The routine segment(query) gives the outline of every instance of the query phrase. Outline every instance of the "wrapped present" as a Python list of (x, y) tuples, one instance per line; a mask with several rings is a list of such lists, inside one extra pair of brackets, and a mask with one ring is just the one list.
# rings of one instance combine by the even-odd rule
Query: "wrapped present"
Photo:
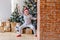
[(4, 32), (4, 24), (3, 21), (0, 25), (0, 32)]
[(4, 32), (4, 27), (0, 26), (0, 32)]
[(25, 34), (26, 32), (26, 28), (22, 29), (22, 34)]
[(32, 29), (28, 28), (26, 28), (26, 32), (25, 30), (26, 34), (32, 34)]
[(6, 32), (10, 32), (10, 22), (8, 21), (7, 20), (4, 24), (4, 31)]
[(15, 32), (16, 30), (15, 31), (16, 23), (17, 22), (11, 22), (11, 32)]

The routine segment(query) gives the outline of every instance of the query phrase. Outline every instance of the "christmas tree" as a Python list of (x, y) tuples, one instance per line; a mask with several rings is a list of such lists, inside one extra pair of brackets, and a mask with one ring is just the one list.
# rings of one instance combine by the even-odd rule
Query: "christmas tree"
[[(26, 1), (24, 3), (26, 4), (22, 7), (25, 8), (23, 7), (28, 7), (29, 11), (29, 12), (33, 17), (37, 18), (37, 0), (27, 0), (29, 1), (24, 0)], [(35, 20), (36, 21), (32, 20), (32, 24), (37, 28), (37, 21)]]

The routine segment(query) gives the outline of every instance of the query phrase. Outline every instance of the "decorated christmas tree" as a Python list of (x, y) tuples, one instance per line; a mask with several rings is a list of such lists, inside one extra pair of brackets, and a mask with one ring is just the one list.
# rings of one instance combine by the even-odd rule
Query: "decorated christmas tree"
[[(26, 1), (24, 3), (26, 4), (22, 7), (26, 7), (24, 6), (28, 7), (29, 11), (29, 12), (33, 17), (37, 18), (37, 0), (27, 0), (29, 1), (24, 0)], [(35, 20), (36, 21), (32, 20), (32, 24), (37, 28), (37, 21)]]
[[(25, 8), (23, 7), (28, 7), (29, 11), (29, 12), (33, 17), (37, 18), (37, 0), (27, 0), (29, 1), (25, 0), (24, 4), (25, 3), (26, 4), (22, 7)], [(19, 15), (19, 12), (17, 11), (19, 11), (17, 7), (18, 4), (17, 4), (15, 9), (13, 13), (11, 14), (10, 21), (13, 22), (20, 22), (22, 25), (24, 22), (23, 16)], [(32, 24), (37, 28), (37, 21), (36, 20), (32, 20)]]

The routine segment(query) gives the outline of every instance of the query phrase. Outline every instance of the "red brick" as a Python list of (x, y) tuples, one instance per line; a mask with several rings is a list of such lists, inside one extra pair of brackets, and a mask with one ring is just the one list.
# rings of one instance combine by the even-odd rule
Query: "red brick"
[(59, 37), (60, 33), (60, 0), (43, 0), (39, 1), (41, 2), (40, 8), (41, 12), (40, 10), (40, 15), (41, 21), (40, 19), (41, 23), (40, 21), (40, 26), (41, 30), (40, 28), (41, 33), (40, 31), (41, 35), (40, 33), (41, 37), (41, 40), (60, 40), (60, 35)]

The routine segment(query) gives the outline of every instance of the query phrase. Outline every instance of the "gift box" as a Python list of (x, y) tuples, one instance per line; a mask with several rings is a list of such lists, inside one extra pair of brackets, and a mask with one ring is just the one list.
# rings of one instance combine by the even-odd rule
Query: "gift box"
[(22, 34), (25, 34), (26, 32), (26, 28), (22, 29)]
[(4, 32), (10, 32), (10, 27), (9, 29), (6, 25), (4, 28)]
[(3, 21), (0, 25), (0, 32), (4, 32), (4, 24)]
[(4, 32), (4, 27), (0, 26), (0, 32)]
[(11, 22), (11, 32), (16, 32), (15, 28), (16, 26), (16, 22)]
[(25, 33), (28, 34), (32, 34), (32, 29), (28, 28), (27, 27)]
[(10, 25), (10, 22), (8, 21), (7, 20), (4, 24), (4, 31), (6, 32), (10, 32), (10, 27), (11, 29)]

